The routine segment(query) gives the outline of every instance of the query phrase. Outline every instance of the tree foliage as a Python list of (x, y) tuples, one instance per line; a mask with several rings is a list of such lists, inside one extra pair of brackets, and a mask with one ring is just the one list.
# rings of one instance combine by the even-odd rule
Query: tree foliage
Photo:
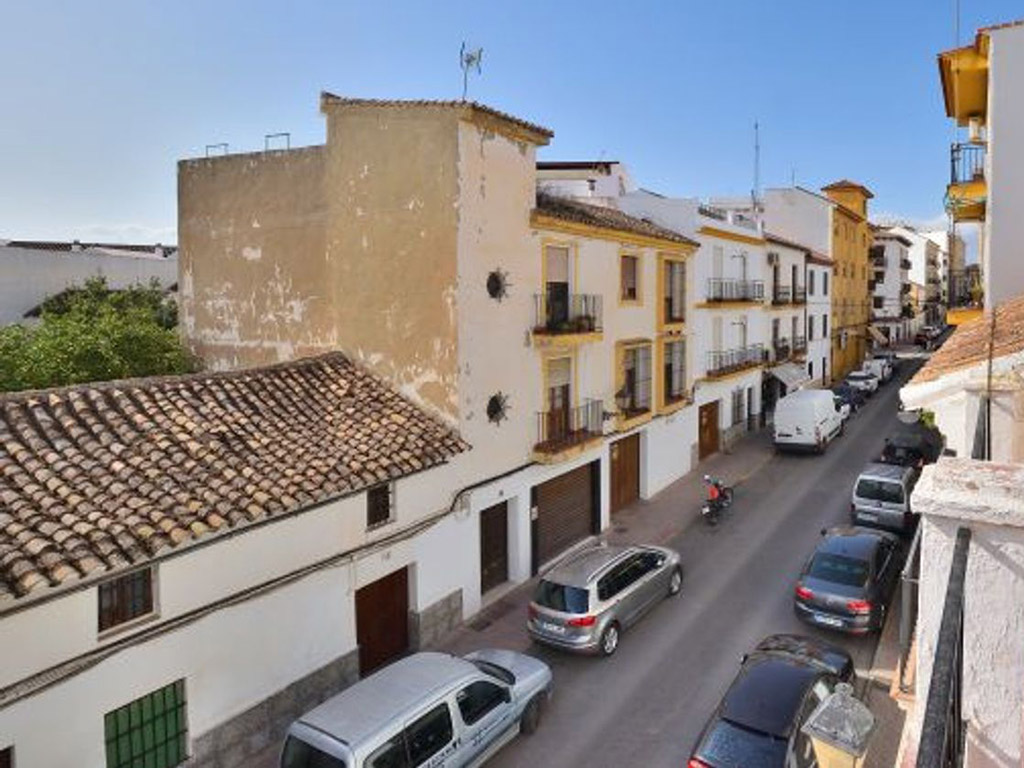
[(166, 297), (156, 281), (122, 290), (110, 290), (103, 278), (93, 278), (80, 288), (72, 288), (46, 300), (42, 305), (39, 325), (32, 326), (14, 325), (0, 328), (0, 391), (13, 391), (123, 378), (188, 372), (195, 369), (196, 362), (184, 347), (176, 332), (177, 312), (174, 302)]

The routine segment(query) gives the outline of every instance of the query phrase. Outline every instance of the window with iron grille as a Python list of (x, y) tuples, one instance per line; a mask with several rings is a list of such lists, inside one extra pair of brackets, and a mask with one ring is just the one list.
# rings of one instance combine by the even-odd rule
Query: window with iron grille
[(370, 488), (367, 492), (367, 528), (372, 528), (383, 525), (392, 520), (393, 492), (392, 483), (386, 483)]
[(182, 764), (187, 759), (187, 726), (185, 688), (184, 680), (178, 680), (105, 715), (106, 768), (170, 768)]
[(641, 346), (631, 347), (624, 350), (623, 359), (623, 389), (627, 404), (624, 410), (628, 416), (638, 415), (649, 410), (651, 406), (651, 344), (645, 344)]
[(685, 397), (686, 378), (685, 359), (686, 354), (685, 341), (681, 340), (677, 340), (664, 343), (664, 400), (666, 405), (677, 402)]
[(153, 584), (153, 568), (144, 568), (113, 579), (98, 586), (98, 621), (99, 631), (103, 632), (135, 619), (154, 613)]
[(732, 392), (732, 414), (731, 424), (735, 426), (743, 422), (746, 416), (745, 411), (745, 394), (743, 389), (737, 389)]
[(685, 264), (677, 261), (665, 261), (664, 266), (664, 320), (668, 323), (674, 323), (683, 322), (685, 318)]
[(635, 301), (639, 300), (638, 270), (639, 258), (635, 255), (622, 255), (621, 260), (621, 292), (620, 296), (623, 301)]

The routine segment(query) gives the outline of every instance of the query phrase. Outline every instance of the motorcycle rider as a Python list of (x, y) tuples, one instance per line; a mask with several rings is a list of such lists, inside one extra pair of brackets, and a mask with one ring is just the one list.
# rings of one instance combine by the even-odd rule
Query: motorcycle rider
[(704, 484), (708, 486), (707, 497), (709, 503), (713, 508), (717, 508), (720, 504), (722, 493), (722, 483), (706, 473), (703, 477)]

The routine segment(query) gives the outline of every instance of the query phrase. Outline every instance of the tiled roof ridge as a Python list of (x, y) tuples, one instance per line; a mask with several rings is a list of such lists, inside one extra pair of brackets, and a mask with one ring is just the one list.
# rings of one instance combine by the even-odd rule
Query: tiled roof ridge
[(321, 91), (321, 103), (330, 102), (355, 106), (423, 107), (428, 106), (448, 108), (465, 108), (472, 109), (508, 122), (551, 139), (555, 133), (550, 129), (479, 102), (468, 100), (416, 99), (385, 99), (350, 97), (341, 96), (327, 91)]
[(108, 243), (77, 241), (0, 239), (0, 246), (39, 250), (65, 250), (69, 251), (77, 244), (82, 250), (93, 249), (118, 250), (154, 255), (157, 247), (161, 248), (165, 253), (178, 250), (177, 245), (157, 243), (148, 244), (134, 243)]
[(538, 190), (536, 194), (536, 212), (565, 220), (611, 230), (625, 231), (646, 236), (696, 246), (700, 246), (698, 242), (676, 231), (667, 228), (648, 220), (625, 213), (618, 209), (589, 203), (570, 197), (554, 194), (550, 192)]
[(255, 369), (128, 380), (23, 393), (0, 398), (0, 603), (50, 587), (147, 562), (165, 550), (289, 514), (434, 466), (469, 448), (456, 432), (340, 352)]

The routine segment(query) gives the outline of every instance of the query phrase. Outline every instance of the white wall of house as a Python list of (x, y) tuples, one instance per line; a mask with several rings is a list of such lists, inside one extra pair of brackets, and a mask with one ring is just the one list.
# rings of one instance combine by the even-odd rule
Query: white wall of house
[(945, 458), (925, 469), (911, 499), (915, 509), (922, 514), (921, 568), (918, 601), (915, 708), (910, 724), (915, 736), (907, 741), (916, 746), (927, 700), (957, 528), (968, 527), (972, 535), (967, 563), (963, 623), (962, 711), (967, 730), (966, 766), (973, 768), (1000, 768), (1021, 765), (1024, 695), (1020, 681), (1024, 675), (1024, 597), (1024, 466)]
[(982, 234), (987, 262), (983, 275), (987, 308), (1024, 293), (1024, 262), (1020, 255), (1021, 244), (1024, 240), (1024, 218), (1020, 213), (1024, 208), (1024, 144), (1019, 140), (1024, 133), (1024, 101), (1020, 97), (1020, 84), (1024, 78), (1024, 26), (1009, 26), (990, 30), (987, 123), (988, 142), (986, 175), (988, 194), (985, 225)]
[(897, 239), (882, 233), (875, 233), (875, 244), (884, 246), (884, 263), (880, 265), (873, 262), (871, 266), (876, 284), (873, 294), (872, 311), (873, 322), (881, 328), (888, 328), (891, 341), (900, 342), (907, 340), (910, 320), (902, 317), (903, 304), (910, 297), (903, 292), (903, 286), (908, 284), (909, 270), (902, 268), (903, 261), (909, 259), (908, 247)]
[(111, 288), (126, 288), (139, 283), (146, 285), (155, 278), (164, 289), (177, 282), (177, 252), (172, 250), (168, 256), (100, 248), (90, 248), (74, 251), (49, 250), (12, 246), (0, 241), (0, 318), (0, 325), (22, 322), (25, 314), (40, 304), (45, 299), (73, 286), (82, 286), (88, 278), (103, 276)]
[(827, 198), (799, 187), (766, 189), (763, 195), (764, 218), (767, 227), (772, 233), (805, 246), (821, 254), (831, 256), (831, 213), (833, 205)]
[(831, 344), (830, 337), (832, 326), (831, 311), (832, 267), (808, 260), (807, 265), (807, 289), (808, 295), (806, 313), (808, 344), (807, 360), (809, 373), (814, 381), (825, 384), (831, 381)]
[[(794, 303), (799, 289), (806, 289), (805, 251), (782, 243), (769, 241), (766, 246), (767, 258), (777, 261), (778, 286), (783, 289), (789, 289), (790, 303), (769, 303), (765, 318), (767, 339), (766, 343), (769, 348), (774, 337), (774, 327), (777, 321), (779, 340), (789, 343), (790, 359), (799, 357), (803, 360), (804, 354), (797, 355), (793, 350), (797, 338), (803, 337), (806, 342), (805, 316), (807, 305)], [(767, 301), (772, 302), (775, 268), (771, 263), (767, 263), (765, 289)], [(769, 349), (770, 359), (775, 362), (785, 362), (785, 359), (777, 358), (773, 349)]]
[(552, 194), (604, 204), (634, 190), (635, 186), (626, 165), (617, 162), (608, 164), (607, 171), (599, 161), (591, 168), (567, 169), (539, 169), (537, 175), (537, 188)]

